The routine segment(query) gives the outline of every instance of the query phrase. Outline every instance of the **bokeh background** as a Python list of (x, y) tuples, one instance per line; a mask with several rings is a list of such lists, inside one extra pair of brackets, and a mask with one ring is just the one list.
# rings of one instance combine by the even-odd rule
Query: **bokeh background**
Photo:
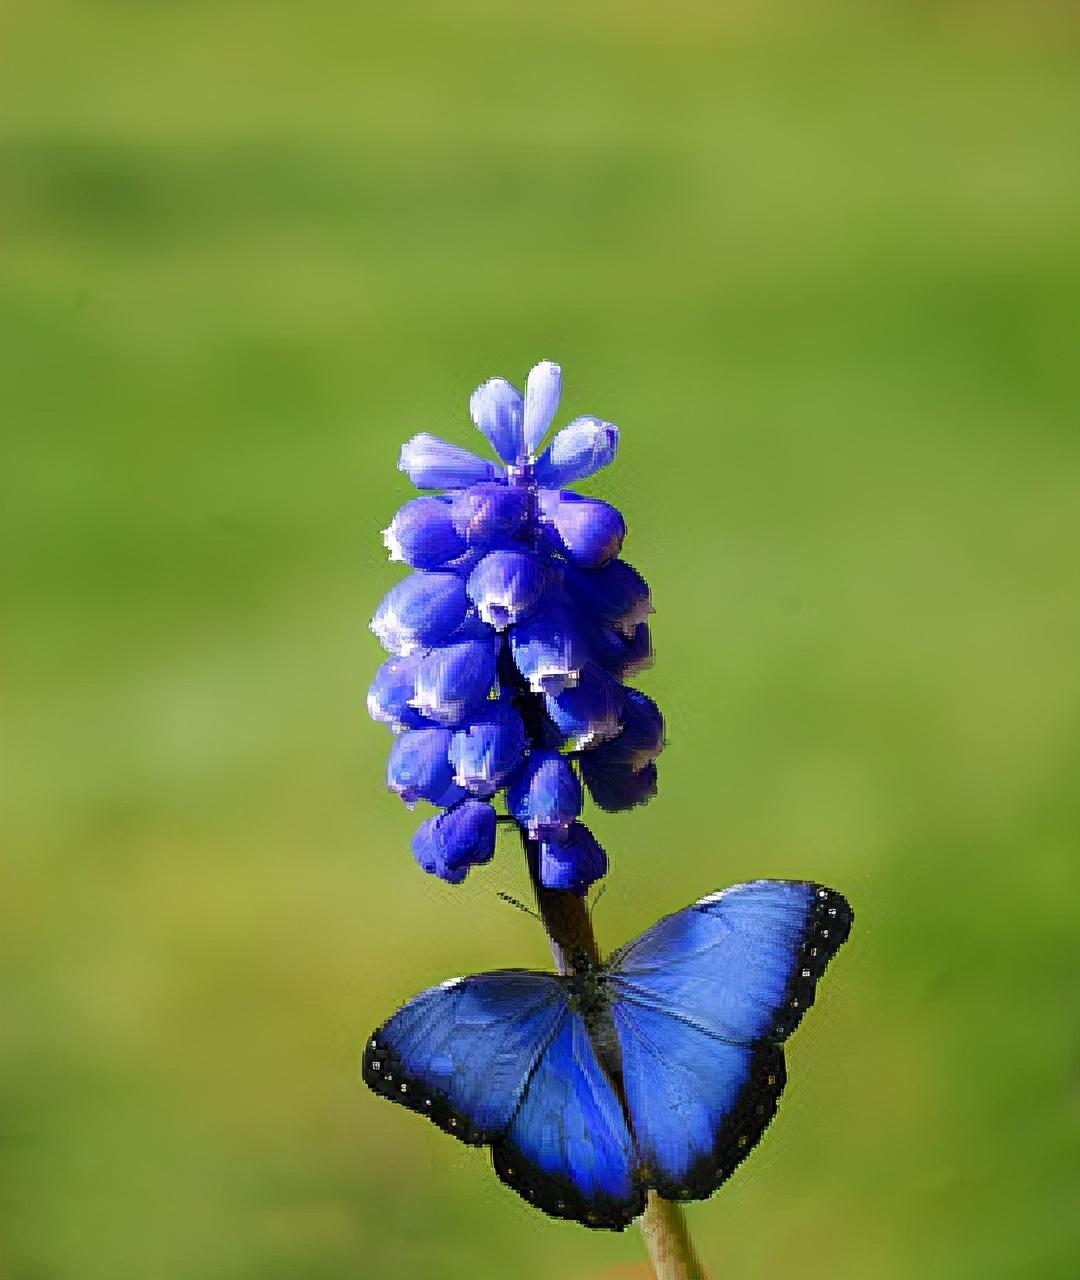
[(540, 928), (495, 896), (528, 891), (513, 843), (457, 891), (421, 876), (407, 851), (414, 817), (382, 790), (387, 738), (362, 709), (379, 652), (365, 622), (393, 579), (378, 534), (409, 489), (394, 467), (401, 439), (427, 428), (468, 444), (467, 395), (480, 380), (551, 357), (565, 366), (565, 414), (594, 411), (622, 424), (622, 455), (596, 487), (626, 508), (629, 556), (654, 584), (656, 667), (641, 680), (670, 721), (659, 797), (646, 811), (594, 820), (614, 865), (595, 923), (606, 948), (708, 890), (753, 875), (817, 876), (849, 893), (858, 926), (791, 1051), (791, 1082), (779, 1120), (738, 1177), (688, 1216), (715, 1277), (1075, 1278), (1080, 1258), (1080, 579), (1080, 22), (1071, 3), (850, 4), (823, 0), (401, 4), (4, 0), (0, 86), (0, 310), (4, 775), (0, 931), (0, 1271), (3, 1280), (261, 1280), (511, 1276), (526, 1280), (639, 1274), (639, 1237), (595, 1234), (530, 1213), (473, 1153), (361, 1089), (357, 1053), (368, 1030), (423, 985), (464, 971), (548, 961)]

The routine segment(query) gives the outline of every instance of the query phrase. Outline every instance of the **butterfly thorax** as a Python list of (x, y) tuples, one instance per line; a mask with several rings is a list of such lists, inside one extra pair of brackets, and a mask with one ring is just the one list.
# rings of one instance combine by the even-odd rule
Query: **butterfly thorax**
[(607, 985), (608, 979), (606, 967), (597, 964), (581, 949), (576, 949), (572, 957), (574, 969), (565, 979), (570, 1006), (582, 1016), (591, 1031), (598, 1022), (606, 1020), (612, 998)]
[(569, 1006), (583, 1019), (599, 1063), (613, 1080), (621, 1076), (621, 1055), (612, 1010), (613, 994), (609, 982), (609, 973), (607, 965), (598, 965), (584, 952), (573, 955), (574, 971), (564, 978)]

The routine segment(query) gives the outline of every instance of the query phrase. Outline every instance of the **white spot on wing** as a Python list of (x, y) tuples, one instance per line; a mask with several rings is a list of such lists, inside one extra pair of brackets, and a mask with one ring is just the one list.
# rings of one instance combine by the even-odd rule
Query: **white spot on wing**
[(761, 881), (752, 881), (733, 885), (709, 895), (700, 900), (696, 905), (712, 904), (724, 898), (730, 898), (755, 887)]
[(722, 899), (729, 890), (721, 890), (706, 896), (699, 900), (695, 905), (701, 906), (714, 903)]

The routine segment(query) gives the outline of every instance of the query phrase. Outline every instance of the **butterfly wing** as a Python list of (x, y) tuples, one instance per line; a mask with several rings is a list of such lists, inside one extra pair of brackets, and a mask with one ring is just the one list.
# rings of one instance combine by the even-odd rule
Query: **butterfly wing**
[(500, 1178), (531, 1203), (553, 1216), (575, 1219), (590, 1227), (623, 1228), (645, 1210), (644, 1192), (634, 1172), (636, 1156), (624, 1114), (611, 1083), (598, 1061), (592, 1040), (582, 1016), (568, 1006), (546, 1050), (542, 1055), (521, 1104), (504, 1138), (493, 1146), (493, 1164)]
[(750, 1152), (773, 1117), (786, 1079), (783, 1050), (777, 1045), (743, 1046), (721, 1041), (672, 1016), (625, 1000), (614, 1006), (614, 1016), (622, 1057), (624, 1087), (637, 1145), (641, 1180), (668, 1199), (702, 1199), (712, 1194)]
[(667, 1198), (701, 1198), (714, 1192), (753, 1148), (774, 1115), (786, 1079), (782, 1045), (813, 1001), (817, 980), (851, 928), (852, 911), (841, 895), (815, 883), (759, 880), (714, 894), (663, 920), (613, 957), (609, 979), (626, 1096), (645, 1180)]
[(577, 1219), (588, 1226), (622, 1228), (644, 1210), (644, 1195), (634, 1178), (635, 1151), (621, 1107), (599, 1062), (582, 1016), (570, 1007), (564, 978), (511, 969), (463, 978), (427, 990), (402, 1008), (368, 1040), (363, 1061), (363, 1078), (375, 1092), (429, 1117), (444, 1130), (472, 1145), (491, 1144), (496, 1174), (526, 1200), (553, 1216)]
[(431, 988), (411, 1000), (370, 1037), (363, 1056), (363, 1079), (375, 1092), (424, 1115), (452, 1135), (471, 1145), (489, 1144), (504, 1134), (520, 1103), (533, 1070), (566, 1011), (565, 997), (556, 976), (519, 970), (505, 970), (456, 979)]

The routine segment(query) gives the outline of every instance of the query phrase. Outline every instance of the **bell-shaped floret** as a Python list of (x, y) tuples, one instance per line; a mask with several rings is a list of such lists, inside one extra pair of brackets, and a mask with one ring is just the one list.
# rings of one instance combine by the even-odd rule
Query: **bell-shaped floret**
[(415, 654), (405, 657), (391, 657), (380, 666), (369, 690), (366, 709), (373, 720), (388, 725), (393, 731), (422, 726), (424, 719), (411, 704), (415, 694), (415, 685), (420, 655)]
[(536, 463), (535, 478), (541, 486), (556, 488), (586, 478), (613, 462), (617, 450), (619, 433), (616, 425), (591, 417), (579, 417), (558, 432)]
[(654, 612), (648, 585), (640, 574), (624, 560), (614, 558), (601, 568), (593, 570), (582, 570), (568, 565), (564, 578), (565, 589), (575, 606), (602, 622), (628, 636)]
[(557, 410), (561, 393), (561, 368), (551, 361), (542, 361), (531, 369), (527, 377), (524, 408), (523, 434), (526, 451), (530, 454), (535, 454), (549, 427)]
[(604, 747), (609, 759), (621, 761), (636, 771), (655, 760), (664, 747), (665, 727), (663, 717), (656, 703), (646, 695), (638, 690), (627, 688), (625, 692), (625, 704), (623, 712), (623, 727), (621, 733)]
[(550, 838), (568, 829), (569, 825), (579, 817), (582, 807), (582, 791), (580, 782), (569, 760), (558, 752), (534, 749), (529, 756), (524, 769), (508, 790), (507, 801), (509, 811), (533, 838)]
[(450, 730), (441, 728), (423, 728), (406, 732), (396, 739), (391, 750), (387, 772), (388, 788), (398, 794), (410, 808), (420, 799), (445, 808), (454, 804), (465, 797), (465, 791), (454, 782), (449, 753), (452, 735)]
[(582, 755), (579, 761), (583, 778), (593, 800), (598, 807), (609, 812), (624, 811), (651, 800), (657, 794), (657, 767), (654, 761), (635, 772), (625, 761), (611, 758), (608, 753), (608, 743)]
[(524, 402), (521, 393), (504, 378), (491, 378), (475, 390), (470, 400), (470, 413), (475, 424), (486, 437), (504, 462), (511, 464), (519, 462), (525, 453), (523, 431)]
[(581, 669), (591, 656), (585, 634), (575, 613), (560, 604), (540, 610), (510, 630), (511, 651), (515, 665), (533, 691), (557, 694), (577, 682)]
[(621, 513), (608, 503), (564, 490), (541, 490), (539, 494), (540, 520), (549, 546), (580, 568), (595, 568), (601, 566), (618, 554), (627, 530)]
[(491, 804), (468, 797), (445, 812), (422, 823), (412, 839), (413, 854), (424, 870), (452, 883), (462, 882), (471, 866), (489, 862), (494, 854), (496, 833), (496, 816)]
[(448, 499), (440, 497), (420, 497), (407, 502), (396, 514), (390, 526), (384, 531), (383, 540), (389, 551), (391, 560), (402, 561), (418, 569), (437, 569), (463, 555), (467, 549), (466, 543), (454, 527), (451, 505)]
[(621, 681), (628, 681), (652, 667), (654, 660), (650, 626), (643, 622), (637, 624), (625, 642), (625, 646), (620, 663), (612, 668), (612, 673)]
[(559, 838), (541, 841), (540, 879), (543, 886), (550, 889), (567, 890), (580, 895), (594, 882), (606, 874), (607, 858), (604, 850), (586, 826), (576, 820)]
[(621, 732), (625, 692), (622, 686), (594, 662), (589, 661), (582, 667), (576, 683), (565, 688), (557, 694), (545, 697), (545, 705), (550, 717), (576, 750), (583, 750), (614, 737)]
[(456, 574), (417, 572), (397, 583), (384, 598), (370, 624), (371, 629), (389, 652), (400, 656), (438, 644), (452, 634), (464, 622), (470, 606), (464, 582)]
[(475, 795), (488, 797), (503, 786), (524, 760), (527, 739), (520, 715), (508, 702), (489, 703), (482, 711), (470, 717), (468, 725), (454, 733), (449, 748), (449, 757), (454, 770), (454, 781)]
[(418, 489), (460, 489), (477, 482), (495, 480), (502, 470), (495, 464), (429, 433), (419, 433), (402, 446), (398, 469), (405, 473)]
[(445, 645), (424, 654), (418, 664), (415, 681), (415, 692), (410, 704), (423, 716), (442, 725), (458, 725), (486, 701), (495, 681), (496, 669), (494, 647), (490, 640), (480, 639)]
[(471, 573), (467, 585), (468, 594), (483, 621), (501, 632), (533, 612), (543, 598), (549, 577), (545, 564), (536, 556), (524, 551), (496, 550), (486, 555)]
[(470, 548), (486, 551), (496, 547), (506, 547), (521, 539), (525, 530), (529, 506), (529, 493), (524, 487), (495, 483), (474, 484), (452, 497), (452, 512), (455, 529)]
[(606, 623), (601, 623), (590, 619), (585, 631), (595, 659), (603, 668), (620, 681), (627, 681), (652, 666), (653, 654), (650, 629), (647, 623), (638, 623), (629, 636)]

